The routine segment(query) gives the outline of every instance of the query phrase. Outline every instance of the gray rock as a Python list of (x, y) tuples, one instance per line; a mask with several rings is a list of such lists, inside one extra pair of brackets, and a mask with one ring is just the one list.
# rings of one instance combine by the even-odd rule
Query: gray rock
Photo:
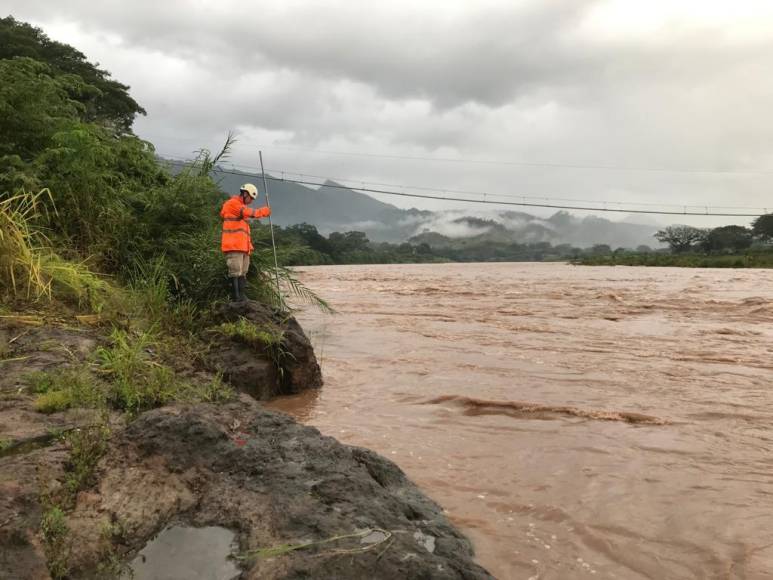
[(227, 322), (235, 322), (242, 317), (263, 328), (271, 328), (282, 332), (281, 357), (272, 356), (269, 348), (262, 348), (223, 336), (214, 335), (207, 361), (211, 369), (223, 373), (224, 378), (236, 388), (259, 400), (265, 400), (278, 395), (294, 394), (309, 388), (318, 388), (322, 386), (322, 375), (310, 342), (295, 318), (281, 315), (268, 306), (251, 300), (240, 302), (231, 302), (220, 305), (214, 309), (213, 320), (216, 324)]

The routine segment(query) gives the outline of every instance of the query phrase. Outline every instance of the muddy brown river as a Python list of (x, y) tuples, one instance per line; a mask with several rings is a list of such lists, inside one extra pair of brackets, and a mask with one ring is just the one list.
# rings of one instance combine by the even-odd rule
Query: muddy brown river
[(339, 311), (334, 317), (307, 309), (298, 316), (313, 340), (326, 380), (322, 391), (279, 400), (271, 404), (345, 443), (369, 447), (394, 460), (436, 501), (474, 542), (479, 562), (499, 578), (743, 579), (773, 578), (773, 271), (703, 269), (599, 267), (522, 263), (313, 267), (301, 269), (301, 279)]

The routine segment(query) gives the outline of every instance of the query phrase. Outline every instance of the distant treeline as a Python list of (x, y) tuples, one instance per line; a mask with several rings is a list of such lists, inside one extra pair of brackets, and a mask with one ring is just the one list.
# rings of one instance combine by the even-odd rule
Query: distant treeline
[(592, 256), (584, 256), (571, 262), (582, 265), (616, 265), (639, 266), (672, 267), (725, 268), (773, 268), (773, 249), (760, 248), (747, 251), (742, 254), (697, 254), (689, 253), (675, 254), (667, 253), (641, 254), (630, 252), (624, 252)]
[(669, 250), (665, 253), (636, 252), (625, 250), (578, 257), (573, 262), (585, 265), (675, 266), (686, 267), (773, 268), (773, 214), (765, 214), (754, 220), (751, 228), (733, 225), (707, 229), (681, 225), (671, 226), (657, 232), (655, 236), (658, 241), (668, 244)]
[[(566, 244), (552, 245), (548, 242), (522, 243), (455, 239), (453, 245), (432, 246), (426, 242), (378, 243), (370, 241), (365, 233), (357, 231), (334, 232), (327, 236), (320, 234), (315, 226), (305, 223), (282, 228), (274, 225), (274, 231), (281, 263), (289, 266), (339, 264), (458, 262), (513, 261), (563, 261), (576, 260), (586, 257), (608, 255), (613, 251), (610, 246), (602, 244), (585, 249)], [(270, 233), (267, 225), (254, 228), (257, 246), (270, 244)], [(647, 253), (656, 251), (647, 246), (638, 246), (638, 251)]]
[[(285, 227), (273, 227), (281, 263), (287, 266), (341, 264), (461, 262), (529, 261), (569, 261), (580, 264), (619, 264), (664, 266), (668, 265), (708, 267), (773, 267), (773, 213), (757, 219), (753, 228), (729, 226), (707, 230), (682, 226), (672, 226), (658, 232), (655, 236), (658, 241), (669, 244), (668, 248), (656, 249), (643, 245), (633, 248), (613, 248), (603, 243), (587, 248), (581, 248), (566, 244), (553, 245), (548, 242), (523, 243), (457, 239), (451, 244), (431, 245), (426, 242), (378, 243), (370, 241), (365, 233), (357, 231), (337, 232), (324, 236), (312, 225), (306, 223)], [(270, 245), (269, 227), (264, 225), (255, 231), (258, 244)]]

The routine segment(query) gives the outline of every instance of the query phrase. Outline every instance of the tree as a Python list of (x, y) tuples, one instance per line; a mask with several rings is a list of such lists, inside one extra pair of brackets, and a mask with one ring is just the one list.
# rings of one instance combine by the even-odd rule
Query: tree
[(742, 226), (734, 225), (730, 225), (712, 229), (707, 235), (704, 242), (704, 246), (708, 251), (717, 252), (730, 251), (736, 253), (740, 252), (750, 247), (753, 241), (751, 230)]
[(596, 244), (590, 249), (590, 253), (596, 255), (607, 255), (612, 253), (611, 247), (607, 244)]
[(703, 241), (706, 235), (706, 231), (695, 227), (684, 225), (667, 226), (666, 228), (655, 233), (654, 236), (659, 242), (668, 244), (672, 252), (677, 253), (682, 253), (687, 252), (694, 248), (694, 245), (698, 244)]
[(765, 214), (756, 218), (752, 225), (752, 234), (757, 238), (764, 242), (773, 242), (773, 213)]
[[(17, 155), (24, 161), (29, 161), (49, 146), (54, 134), (72, 127), (80, 121), (81, 105), (70, 97), (71, 90), (80, 83), (77, 77), (56, 78), (50, 66), (29, 58), (19, 58), (10, 60), (0, 60), (0, 155)], [(81, 81), (80, 86), (85, 90)]]
[(337, 232), (331, 233), (328, 239), (331, 248), (331, 252), (340, 259), (343, 254), (357, 252), (363, 252), (367, 250), (369, 245), (369, 241), (365, 233), (356, 231), (350, 231), (345, 233)]
[(292, 235), (296, 235), (301, 241), (315, 251), (325, 254), (331, 253), (331, 246), (327, 239), (319, 233), (315, 226), (307, 223), (302, 223), (286, 227), (286, 232)]
[(16, 57), (27, 57), (48, 64), (56, 75), (73, 75), (80, 78), (87, 85), (95, 89), (83, 93), (75, 86), (71, 87), (70, 97), (83, 105), (84, 120), (109, 125), (121, 133), (129, 133), (136, 114), (145, 114), (144, 110), (128, 93), (129, 87), (110, 78), (110, 73), (101, 69), (87, 61), (85, 55), (71, 46), (51, 40), (43, 31), (26, 23), (20, 22), (10, 16), (0, 19), (0, 59), (12, 59)]

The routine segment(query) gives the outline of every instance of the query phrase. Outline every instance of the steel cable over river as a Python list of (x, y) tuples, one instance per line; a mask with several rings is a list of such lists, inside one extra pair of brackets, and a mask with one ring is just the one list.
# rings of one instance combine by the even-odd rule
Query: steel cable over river
[(326, 383), (322, 390), (279, 400), (270, 404), (347, 443), (369, 447), (393, 459), (474, 539), (479, 561), (500, 579), (616, 578), (620, 579), (773, 578), (773, 271), (582, 267), (559, 264), (497, 264), (308, 267), (301, 270), (302, 281), (332, 303), (339, 313), (333, 317), (310, 310), (299, 314), (321, 360)]

